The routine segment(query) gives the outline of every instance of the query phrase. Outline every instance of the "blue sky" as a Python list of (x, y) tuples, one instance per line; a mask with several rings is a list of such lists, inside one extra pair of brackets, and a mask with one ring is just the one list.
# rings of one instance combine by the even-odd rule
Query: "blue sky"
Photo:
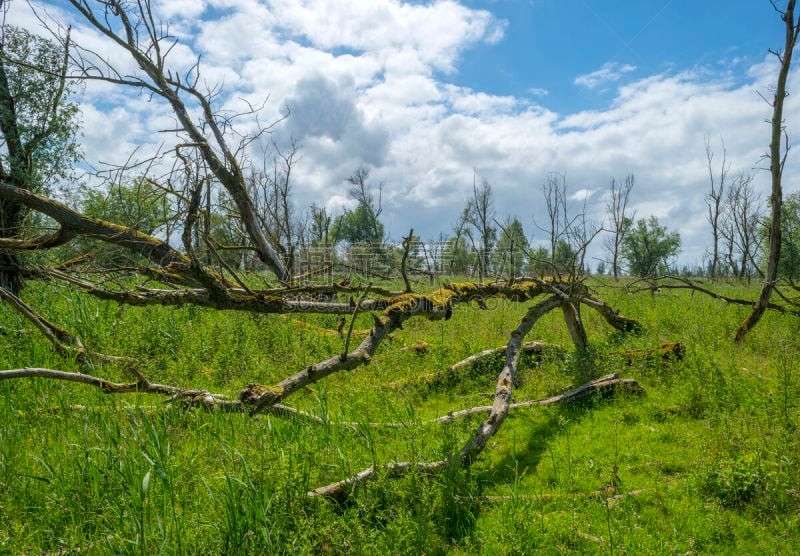
[(525, 97), (533, 89), (547, 90), (547, 95), (534, 95), (540, 103), (553, 110), (567, 112), (601, 108), (613, 100), (614, 87), (585, 88), (574, 84), (578, 76), (589, 74), (608, 64), (636, 68), (624, 74), (626, 80), (699, 66), (708, 66), (710, 70), (727, 71), (734, 62), (740, 66), (760, 62), (770, 46), (780, 41), (778, 21), (769, 2), (756, 0), (707, 1), (685, 0), (497, 0), (465, 2), (471, 6), (488, 11), (507, 22), (503, 39), (495, 44), (479, 44), (464, 53), (458, 73), (451, 78), (455, 83), (493, 94)]
[[(345, 179), (357, 166), (368, 165), (375, 183), (384, 182), (383, 217), (390, 236), (397, 240), (412, 226), (425, 240), (448, 234), (471, 192), (474, 174), (487, 178), (495, 190), (497, 220), (516, 215), (534, 243), (545, 239), (535, 223), (544, 221), (541, 188), (551, 171), (563, 174), (577, 210), (581, 205), (599, 226), (603, 220), (609, 182), (632, 172), (637, 177), (631, 204), (639, 218), (654, 215), (683, 238), (682, 263), (701, 263), (711, 238), (704, 214), (708, 172), (703, 141), (710, 138), (720, 160), (723, 139), (732, 171), (753, 172), (758, 190), (766, 198), (769, 176), (754, 169), (768, 145), (770, 109), (758, 94), (769, 96), (778, 68), (768, 49), (781, 47), (784, 27), (768, 0), (638, 0), (460, 0), (418, 1), (388, 0), (160, 0), (154, 3), (158, 14), (181, 41), (168, 60), (175, 71), (191, 66), (200, 55), (205, 82), (224, 85), (217, 102), (223, 109), (240, 110), (245, 99), (256, 104), (269, 97), (260, 121), (272, 121), (288, 106), (292, 113), (268, 138), (284, 145), (293, 137), (302, 144), (302, 157), (293, 174), (298, 217), (313, 202), (337, 213), (352, 205)], [(91, 83), (81, 98), (87, 163), (124, 162), (135, 147), (143, 157), (177, 139), (159, 131), (175, 127), (168, 106), (119, 87)], [(59, 23), (73, 25), (73, 39), (99, 52), (133, 75), (136, 66), (83, 23), (63, 0), (38, 0)], [(14, 2), (8, 20), (35, 29), (38, 24), (25, 3)], [(785, 114), (791, 137), (800, 125), (800, 109), (790, 95)], [(798, 165), (792, 154), (787, 167), (786, 192), (797, 190)], [(259, 161), (268, 141), (252, 145), (251, 160)], [(591, 252), (595, 260), (603, 259), (602, 236)], [(253, 121), (241, 120), (240, 131), (253, 130)]]

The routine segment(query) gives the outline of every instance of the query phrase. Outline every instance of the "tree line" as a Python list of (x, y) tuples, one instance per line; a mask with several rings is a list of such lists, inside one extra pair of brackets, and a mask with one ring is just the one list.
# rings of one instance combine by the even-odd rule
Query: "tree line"
[[(461, 274), (482, 279), (550, 275), (575, 279), (591, 273), (648, 277), (670, 274), (747, 278), (766, 275), (768, 263), (767, 248), (776, 242), (783, 255), (775, 260), (775, 272), (789, 280), (800, 276), (800, 193), (791, 193), (767, 215), (749, 173), (731, 174), (723, 142), (719, 164), (708, 138), (705, 147), (711, 188), (705, 197), (712, 241), (705, 261), (696, 268), (675, 268), (682, 238), (653, 216), (639, 216), (631, 209), (635, 176), (610, 180), (603, 221), (590, 221), (584, 204), (569, 201), (565, 175), (553, 172), (545, 177), (538, 200), (545, 209), (544, 221), (533, 221), (539, 241), (534, 242), (517, 215), (497, 215), (494, 190), (487, 177), (474, 175), (471, 193), (450, 230), (426, 241), (410, 233), (405, 244), (414, 247), (404, 255), (402, 244), (389, 242), (382, 219), (384, 183), (373, 183), (367, 167), (358, 167), (346, 178), (353, 207), (335, 215), (319, 204), (299, 208), (293, 194), (295, 169), (301, 160), (302, 146), (293, 141), (283, 146), (273, 143), (256, 157), (249, 150), (272, 126), (265, 126), (236, 144), (229, 123), (213, 107), (214, 94), (199, 90), (199, 64), (182, 77), (164, 71), (168, 51), (147, 52), (141, 26), (152, 26), (154, 34), (148, 38), (156, 47), (174, 39), (157, 34), (157, 21), (126, 21), (122, 4), (103, 8), (132, 30), (128, 37), (119, 36), (90, 5), (76, 0), (72, 5), (89, 24), (130, 52), (143, 72), (134, 79), (124, 79), (105, 60), (73, 43), (67, 30), (54, 28), (51, 41), (4, 23), (0, 64), (0, 127), (4, 140), (0, 161), (0, 179), (14, 188), (0, 197), (0, 286), (18, 293), (25, 275), (53, 260), (69, 261), (71, 267), (91, 265), (132, 270), (149, 261), (184, 266), (202, 263), (221, 275), (262, 268), (271, 271), (283, 285), (337, 262), (354, 269), (356, 259), (370, 260), (374, 272), (393, 272), (404, 261), (412, 272)], [(80, 80), (100, 80), (156, 95), (172, 107), (178, 125), (177, 143), (172, 149), (172, 165), (164, 169), (165, 152), (149, 160), (113, 167), (77, 187), (75, 165), (80, 159), (78, 108), (74, 100)], [(604, 241), (601, 260), (587, 260), (588, 249), (599, 237)], [(189, 108), (204, 114), (201, 124), (190, 119)], [(258, 107), (253, 107), (239, 116), (256, 115)], [(120, 235), (113, 225), (123, 226), (127, 233)], [(66, 215), (58, 202), (73, 211)], [(45, 198), (26, 198), (31, 193)]]
[[(256, 158), (251, 148), (272, 126), (241, 134), (234, 130), (237, 118), (258, 115), (258, 105), (232, 116), (218, 107), (218, 89), (205, 87), (198, 62), (182, 73), (171, 69), (170, 56), (177, 41), (154, 15), (150, 2), (68, 0), (67, 4), (79, 19), (122, 50), (137, 67), (124, 73), (94, 50), (73, 42), (69, 28), (39, 13), (55, 39), (48, 42), (4, 23), (0, 52), (0, 128), (4, 141), (0, 157), (0, 298), (49, 339), (55, 351), (85, 366), (92, 374), (28, 368), (0, 371), (0, 380), (39, 377), (95, 385), (107, 393), (142, 392), (168, 395), (173, 402), (239, 412), (299, 414), (298, 410), (282, 405), (288, 397), (334, 373), (369, 364), (384, 340), (411, 318), (449, 321), (456, 305), (493, 297), (531, 304), (510, 337), (489, 413), (463, 447), (437, 462), (391, 462), (382, 468), (394, 475), (420, 470), (442, 470), (456, 461), (466, 468), (477, 458), (508, 415), (524, 337), (545, 314), (559, 310), (580, 361), (591, 363), (592, 353), (580, 309), (584, 306), (598, 312), (609, 325), (623, 333), (642, 328), (594, 295), (586, 276), (588, 247), (604, 232), (610, 274), (654, 277), (672, 272), (681, 237), (652, 216), (639, 218), (630, 208), (634, 177), (612, 182), (605, 223), (592, 222), (584, 206), (571, 203), (564, 174), (549, 173), (540, 189), (545, 219), (534, 223), (545, 244), (532, 246), (516, 217), (497, 218), (493, 188), (486, 178), (475, 175), (471, 194), (441, 249), (455, 269), (476, 276), (478, 281), (448, 282), (432, 293), (415, 292), (406, 275), (430, 255), (428, 245), (410, 231), (399, 247), (387, 243), (381, 218), (383, 185), (370, 182), (368, 168), (358, 168), (346, 179), (355, 208), (333, 216), (316, 204), (301, 212), (292, 198), (293, 170), (300, 159), (300, 145), (277, 146)], [(24, 280), (46, 280), (127, 306), (157, 305), (260, 314), (313, 313), (338, 316), (341, 350), (270, 385), (248, 384), (235, 399), (209, 391), (150, 382), (137, 359), (94, 352), (74, 333), (50, 321), (24, 300)], [(713, 240), (711, 275), (753, 268), (764, 275), (758, 300), (730, 299), (690, 280), (647, 280), (648, 287), (686, 287), (753, 309), (735, 334), (740, 341), (768, 308), (800, 317), (797, 301), (778, 286), (800, 290), (790, 277), (780, 277), (796, 252), (796, 197), (783, 197), (781, 179), (788, 152), (782, 112), (791, 55), (800, 27), (794, 15), (795, 0), (789, 0), (781, 16), (787, 29), (771, 120), (769, 216), (761, 216), (747, 178), (728, 180), (724, 155), (721, 173), (714, 173), (711, 149), (706, 148), (712, 186), (707, 198)], [(175, 120), (174, 145), (144, 161), (132, 161), (104, 172), (102, 187), (76, 187), (72, 168), (79, 157), (77, 109), (69, 94), (80, 80), (96, 80), (168, 105)], [(310, 249), (331, 243), (356, 250), (377, 245), (378, 252), (366, 251), (364, 259), (394, 268), (398, 259), (404, 285), (402, 292), (373, 284), (371, 279), (348, 280), (354, 271), (318, 287), (303, 281), (318, 269), (303, 269), (298, 263)], [(379, 471), (377, 466), (313, 492), (340, 495)], [(96, 376), (103, 364), (120, 365), (136, 382), (119, 383)], [(363, 334), (353, 334), (360, 313), (371, 314), (371, 327)]]

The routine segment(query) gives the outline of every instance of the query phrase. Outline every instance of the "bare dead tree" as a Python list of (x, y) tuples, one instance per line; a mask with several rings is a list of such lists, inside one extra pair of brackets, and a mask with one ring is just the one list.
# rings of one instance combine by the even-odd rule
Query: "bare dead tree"
[[(252, 198), (248, 195), (246, 178), (240, 160), (244, 149), (255, 139), (251, 136), (241, 141), (237, 147), (231, 146), (229, 139), (231, 118), (215, 110), (213, 101), (219, 91), (200, 89), (200, 65), (199, 61), (183, 74), (170, 68), (169, 57), (177, 40), (169, 35), (166, 27), (154, 18), (149, 2), (144, 1), (133, 4), (119, 0), (110, 0), (100, 3), (83, 0), (68, 0), (86, 22), (129, 54), (142, 72), (138, 75), (124, 75), (95, 53), (79, 46), (73, 49), (72, 61), (79, 69), (79, 74), (83, 79), (104, 81), (132, 87), (166, 101), (177, 119), (185, 145), (195, 149), (204, 160), (214, 177), (227, 191), (237, 207), (243, 226), (259, 258), (272, 269), (280, 280), (289, 281), (290, 275), (261, 225)], [(191, 115), (195, 107), (202, 113), (202, 121), (196, 121)]]
[[(583, 275), (586, 251), (591, 242), (601, 230), (586, 219), (586, 202), (584, 198), (582, 210), (574, 211), (568, 198), (565, 174), (551, 173), (542, 188), (544, 196), (547, 220), (546, 224), (540, 225), (534, 221), (538, 228), (547, 234), (550, 244), (550, 258), (549, 262), (553, 276), (567, 276), (571, 279), (579, 279)], [(536, 258), (529, 255), (530, 260)]]
[(549, 237), (551, 265), (556, 268), (556, 253), (558, 245), (558, 241), (562, 236), (567, 223), (566, 176), (559, 173), (550, 173), (545, 184), (542, 187), (547, 215), (547, 227), (541, 229), (547, 233)]
[[(464, 213), (465, 222), (471, 227), (468, 235), (478, 256), (479, 280), (488, 275), (490, 262), (490, 253), (496, 239), (496, 229), (493, 225), (495, 212), (494, 205), (494, 192), (487, 178), (482, 177), (479, 185), (477, 181), (477, 173), (473, 172), (473, 196), (467, 203)], [(473, 231), (477, 237), (477, 242), (472, 233)]]
[(610, 189), (610, 197), (606, 204), (606, 209), (610, 222), (609, 231), (611, 235), (606, 239), (605, 246), (611, 258), (613, 278), (618, 281), (620, 268), (620, 252), (625, 236), (629, 230), (631, 223), (635, 218), (635, 212), (629, 215), (627, 213), (627, 208), (631, 192), (635, 183), (634, 174), (627, 174), (624, 184), (618, 183), (612, 178)]
[(709, 137), (705, 137), (704, 142), (710, 181), (710, 189), (706, 196), (707, 213), (706, 217), (712, 229), (712, 247), (710, 277), (716, 279), (720, 271), (720, 259), (719, 248), (721, 240), (722, 228), (724, 217), (724, 205), (727, 176), (731, 166), (727, 161), (727, 153), (724, 142), (721, 137), (722, 158), (717, 176), (712, 165), (715, 154), (711, 146)]
[(271, 167), (267, 167), (267, 157), (264, 157), (264, 164), (261, 170), (252, 172), (249, 178), (250, 191), (262, 225), (271, 243), (282, 253), (288, 271), (294, 273), (295, 253), (300, 233), (301, 224), (297, 217), (292, 197), (292, 171), (300, 159), (300, 145), (293, 139), (284, 151), (273, 141), (272, 146), (273, 154)]
[(770, 104), (773, 110), (771, 125), (771, 138), (769, 155), (771, 183), (770, 208), (770, 220), (767, 247), (767, 266), (760, 294), (751, 312), (738, 327), (735, 336), (735, 342), (741, 342), (749, 331), (755, 327), (767, 309), (778, 278), (778, 267), (781, 249), (781, 219), (783, 195), (782, 188), (783, 172), (789, 151), (788, 138), (783, 117), (784, 100), (787, 95), (786, 86), (794, 48), (800, 31), (800, 22), (795, 17), (795, 8), (796, 0), (788, 0), (786, 8), (783, 12), (774, 5), (784, 23), (785, 35), (783, 51), (771, 51), (780, 63), (780, 67), (774, 96)]
[(740, 279), (745, 278), (750, 278), (754, 270), (758, 271), (757, 256), (760, 246), (760, 238), (759, 229), (762, 219), (761, 203), (753, 185), (753, 175), (748, 173), (740, 172), (733, 177), (728, 188), (724, 205), (724, 217), (721, 222), (720, 231), (720, 237), (725, 257), (733, 275)]

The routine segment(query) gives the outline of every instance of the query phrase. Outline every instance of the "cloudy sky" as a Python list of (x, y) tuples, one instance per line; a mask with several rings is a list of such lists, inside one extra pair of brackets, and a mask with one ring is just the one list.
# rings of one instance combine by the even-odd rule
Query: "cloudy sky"
[[(358, 166), (369, 166), (374, 183), (384, 182), (383, 213), (388, 233), (397, 240), (411, 227), (426, 240), (449, 232), (471, 193), (474, 174), (487, 178), (495, 190), (497, 219), (516, 215), (533, 241), (545, 239), (535, 223), (544, 223), (541, 187), (551, 172), (563, 174), (577, 209), (586, 199), (587, 213), (601, 221), (610, 180), (635, 174), (632, 206), (639, 218), (654, 215), (683, 236), (682, 263), (700, 263), (711, 235), (704, 214), (704, 196), (709, 186), (704, 140), (708, 136), (720, 159), (723, 139), (732, 171), (752, 171), (765, 198), (769, 183), (760, 158), (768, 149), (770, 108), (758, 94), (770, 97), (778, 65), (767, 49), (782, 46), (784, 26), (767, 0), (461, 0), (157, 0), (155, 9), (181, 43), (169, 56), (175, 68), (186, 68), (200, 55), (205, 82), (223, 86), (218, 101), (232, 111), (269, 99), (260, 118), (269, 122), (288, 108), (292, 115), (274, 129), (271, 139), (285, 145), (292, 137), (302, 145), (302, 158), (294, 172), (297, 205), (325, 204), (334, 214), (350, 204), (345, 178)], [(116, 86), (89, 84), (81, 98), (87, 162), (124, 162), (136, 145), (145, 153), (171, 138), (157, 132), (173, 127), (166, 105)], [(40, 3), (54, 19), (73, 26), (73, 37), (135, 73), (131, 62), (91, 32), (63, 0)], [(28, 6), (16, 0), (7, 20), (28, 27), (37, 26)], [(788, 97), (786, 118), (790, 136), (800, 133), (800, 104)], [(798, 190), (798, 157), (790, 155), (785, 191)], [(593, 255), (602, 256), (599, 241)]]

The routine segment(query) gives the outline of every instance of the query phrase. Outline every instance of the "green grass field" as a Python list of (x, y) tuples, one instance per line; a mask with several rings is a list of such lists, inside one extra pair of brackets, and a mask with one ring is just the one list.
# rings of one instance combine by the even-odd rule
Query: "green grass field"
[[(798, 432), (800, 381), (800, 323), (797, 318), (770, 313), (741, 346), (732, 344), (733, 330), (748, 310), (685, 291), (635, 295), (595, 282), (596, 294), (645, 327), (639, 335), (616, 333), (589, 309), (582, 311), (594, 350), (591, 362), (573, 356), (570, 338), (558, 314), (547, 314), (526, 338), (564, 345), (568, 356), (523, 357), (513, 400), (538, 399), (611, 371), (636, 380), (647, 391), (577, 404), (514, 410), (472, 468), (393, 478), (384, 476), (355, 490), (344, 503), (308, 497), (306, 491), (345, 478), (375, 463), (440, 460), (461, 449), (483, 416), (435, 426), (424, 422), (454, 410), (490, 404), (502, 358), (483, 361), (444, 381), (429, 376), (480, 350), (504, 345), (528, 305), (493, 299), (488, 310), (458, 304), (450, 321), (410, 320), (385, 343), (367, 367), (335, 374), (285, 401), (324, 419), (324, 425), (295, 417), (236, 414), (166, 407), (161, 396), (138, 394), (107, 395), (90, 386), (42, 379), (0, 380), (0, 554), (445, 554), (545, 554), (564, 553), (633, 554), (790, 554), (800, 552), (800, 442)], [(142, 371), (152, 381), (236, 396), (248, 382), (270, 384), (342, 350), (342, 339), (321, 329), (336, 329), (337, 316), (257, 316), (197, 308), (123, 307), (34, 282), (23, 297), (51, 320), (77, 333), (91, 350), (143, 359)], [(119, 381), (132, 380), (121, 367), (92, 368), (54, 354), (48, 342), (7, 305), (0, 305), (0, 369), (43, 367), (89, 373)], [(687, 350), (683, 360), (627, 360), (619, 351), (656, 345), (664, 341), (681, 341)], [(755, 297), (755, 286), (719, 285), (715, 288), (743, 297)], [(342, 425), (343, 421), (361, 423), (403, 423), (396, 428)], [(361, 314), (355, 328), (369, 328), (372, 318)], [(425, 350), (402, 349), (423, 342), (429, 344)]]

